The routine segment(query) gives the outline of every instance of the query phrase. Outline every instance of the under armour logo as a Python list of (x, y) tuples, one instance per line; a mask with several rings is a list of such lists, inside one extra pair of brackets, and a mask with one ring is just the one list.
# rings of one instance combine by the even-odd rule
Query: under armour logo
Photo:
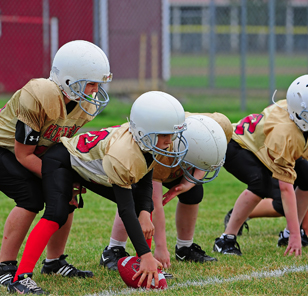
[(34, 141), (38, 142), (39, 140), (39, 136), (35, 137), (34, 136), (30, 136), (29, 142), (30, 141)]

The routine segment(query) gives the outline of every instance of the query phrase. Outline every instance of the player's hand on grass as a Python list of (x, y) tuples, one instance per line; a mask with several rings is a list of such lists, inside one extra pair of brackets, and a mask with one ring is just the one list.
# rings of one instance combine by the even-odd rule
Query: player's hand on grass
[(170, 259), (170, 254), (167, 248), (165, 247), (160, 247), (156, 245), (155, 249), (154, 254), (155, 259), (162, 263), (163, 269), (166, 269), (170, 267), (171, 266)]
[(300, 256), (302, 253), (301, 237), (300, 234), (290, 234), (289, 241), (286, 251), (285, 250), (284, 255), (288, 255), (287, 254), (291, 255)]

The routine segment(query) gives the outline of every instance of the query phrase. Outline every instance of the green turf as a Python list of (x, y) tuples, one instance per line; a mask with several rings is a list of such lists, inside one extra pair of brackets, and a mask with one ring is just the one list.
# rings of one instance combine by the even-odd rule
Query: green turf
[[(201, 204), (194, 237), (194, 241), (202, 246), (209, 254), (218, 258), (218, 262), (203, 264), (176, 262), (174, 255), (174, 248), (176, 240), (175, 217), (176, 199), (169, 203), (165, 208), (168, 247), (172, 260), (172, 265), (169, 271), (174, 275), (174, 279), (168, 280), (169, 290), (159, 292), (159, 295), (289, 295), (302, 295), (306, 294), (308, 254), (304, 248), (302, 258), (287, 257), (283, 256), (284, 249), (276, 247), (279, 231), (285, 227), (285, 218), (261, 219), (253, 219), (248, 222), (250, 227), (249, 233), (244, 230), (243, 236), (238, 239), (243, 253), (243, 257), (218, 255), (211, 252), (215, 238), (223, 232), (223, 220), (225, 215), (233, 205), (237, 197), (245, 187), (232, 176), (222, 169), (218, 177), (211, 183), (204, 185), (205, 192), (204, 199)], [(142, 295), (146, 292), (127, 290), (118, 273), (107, 271), (99, 265), (100, 255), (104, 248), (108, 244), (116, 207), (113, 203), (88, 191), (84, 196), (85, 205), (83, 209), (76, 210), (74, 222), (65, 253), (69, 254), (68, 261), (79, 268), (93, 271), (96, 277), (89, 279), (64, 278), (60, 276), (48, 276), (40, 274), (41, 262), (44, 258), (45, 252), (41, 257), (34, 270), (34, 280), (42, 287), (54, 295), (72, 295), (76, 296), (93, 295), (104, 295), (123, 294)], [(239, 105), (237, 97), (229, 99), (217, 97), (213, 98), (195, 95), (181, 98), (185, 109), (194, 112), (222, 112), (235, 122), (247, 113), (239, 111)], [(122, 101), (112, 97), (109, 106), (91, 124), (94, 129), (124, 122), (129, 114), (130, 107), (132, 102)], [(7, 215), (14, 204), (0, 192), (0, 239)], [(266, 100), (249, 100), (247, 106), (247, 112), (259, 112), (267, 104)], [(280, 271), (287, 267), (292, 268), (296, 267), (297, 272), (282, 274)], [(135, 253), (132, 245), (129, 240), (127, 250), (131, 255)], [(6, 295), (5, 288), (0, 286), (0, 295)], [(145, 295), (157, 295), (157, 292), (149, 292)], [(20, 260), (24, 245), (17, 259)], [(42, 213), (34, 220), (37, 222)], [(275, 276), (270, 276), (272, 270)]]
[[(175, 218), (176, 198), (165, 207), (168, 247), (172, 260), (172, 265), (169, 271), (174, 275), (174, 279), (168, 281), (169, 291), (159, 291), (159, 295), (301, 295), (307, 294), (308, 251), (303, 248), (303, 255), (299, 258), (283, 256), (284, 249), (276, 248), (279, 231), (285, 227), (285, 218), (252, 219), (248, 221), (250, 228), (249, 234), (245, 231), (238, 241), (243, 253), (243, 257), (218, 255), (211, 252), (215, 238), (223, 233), (223, 219), (245, 186), (222, 169), (218, 177), (211, 183), (204, 185), (204, 199), (201, 203), (194, 237), (194, 241), (202, 246), (209, 255), (218, 257), (218, 262), (207, 264), (199, 264), (176, 262), (174, 255), (174, 248), (176, 240)], [(107, 271), (99, 265), (100, 255), (104, 248), (108, 244), (116, 207), (113, 203), (88, 191), (84, 196), (85, 205), (83, 209), (76, 210), (74, 222), (65, 253), (69, 254), (68, 261), (79, 268), (93, 271), (96, 277), (89, 279), (64, 278), (60, 276), (48, 276), (40, 274), (41, 262), (45, 257), (45, 252), (41, 257), (34, 270), (34, 280), (43, 288), (55, 295), (67, 296), (104, 295), (157, 295), (157, 292), (132, 291), (127, 289), (118, 273)], [(168, 83), (167, 87), (172, 87), (172, 94), (182, 102), (185, 110), (192, 112), (220, 112), (228, 116), (231, 122), (236, 122), (247, 114), (259, 112), (269, 104), (269, 97), (262, 92), (257, 92), (247, 98), (245, 112), (241, 111), (240, 99), (232, 90), (239, 87), (239, 75), (232, 75), (232, 71), (238, 71), (239, 61), (238, 57), (228, 58), (221, 56), (217, 57), (216, 64), (221, 69), (227, 68), (228, 73), (219, 73), (216, 80), (216, 88), (228, 90), (222, 94), (190, 91), (201, 88), (207, 90), (208, 59), (198, 56), (176, 56), (171, 59), (173, 69), (176, 73)], [(133, 101), (120, 99), (112, 95), (110, 102), (105, 110), (83, 129), (98, 129), (126, 122)], [(275, 62), (280, 72), (276, 77), (277, 87), (284, 91), (295, 77), (306, 69), (307, 62), (306, 55), (288, 58), (277, 55)], [(264, 55), (257, 55), (247, 61), (248, 66), (266, 72), (246, 76), (248, 84), (251, 88), (263, 90), (268, 88), (268, 57)], [(7, 216), (15, 204), (0, 192), (0, 238), (2, 239), (3, 227)], [(191, 67), (202, 70), (200, 75), (185, 74)], [(10, 96), (0, 96), (0, 108), (4, 105)], [(132, 244), (128, 241), (127, 250), (131, 255), (135, 254)], [(0, 295), (7, 295), (4, 287), (0, 287)], [(42, 215), (41, 211), (35, 220), (34, 225)], [(294, 272), (283, 273), (285, 267), (287, 272), (293, 268)], [(17, 259), (20, 260), (24, 244)]]

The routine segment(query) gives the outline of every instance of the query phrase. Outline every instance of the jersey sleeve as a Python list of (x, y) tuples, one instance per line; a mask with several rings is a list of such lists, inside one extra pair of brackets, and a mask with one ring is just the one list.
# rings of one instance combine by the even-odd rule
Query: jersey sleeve
[(45, 113), (43, 109), (42, 111), (41, 105), (37, 101), (29, 92), (24, 89), (22, 89), (21, 94), (19, 100), (19, 104), (17, 110), (17, 119), (29, 126), (32, 129), (38, 132), (40, 131), (43, 124), (42, 118), (43, 118)]
[(294, 168), (295, 166), (295, 161), (300, 158), (304, 147), (304, 137), (296, 137), (293, 133), (286, 131), (287, 127), (281, 124), (276, 126), (267, 136), (264, 143), (267, 153), (268, 162), (273, 173), (273, 177), (282, 181), (293, 184), (297, 176)]
[(139, 147), (132, 138), (131, 134), (125, 133), (123, 136), (112, 143), (109, 148), (106, 148), (106, 153), (103, 159), (103, 167), (105, 172), (109, 179), (111, 184), (116, 184), (119, 186), (126, 188), (131, 188), (131, 185), (136, 183), (148, 173), (148, 171), (152, 169), (152, 165), (148, 168), (145, 158)]
[(133, 184), (137, 182), (138, 181), (131, 170), (127, 169), (118, 159), (108, 154), (104, 156), (103, 161), (103, 167), (105, 172), (108, 177), (111, 184), (116, 184), (121, 187), (129, 189), (130, 187), (131, 189), (131, 184)]

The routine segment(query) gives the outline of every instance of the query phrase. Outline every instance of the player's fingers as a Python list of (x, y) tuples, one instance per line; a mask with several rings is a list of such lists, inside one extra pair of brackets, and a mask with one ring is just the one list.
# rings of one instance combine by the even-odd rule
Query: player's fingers
[(167, 269), (171, 266), (170, 261), (171, 260), (167, 260), (161, 263), (163, 263), (162, 266), (163, 264), (163, 269)]
[(154, 275), (155, 287), (158, 288), (159, 282), (158, 272), (155, 272)]
[(143, 272), (139, 270), (139, 271), (136, 272), (132, 278), (132, 280), (134, 280)]
[(295, 252), (295, 257), (302, 255), (301, 254), (301, 249), (299, 248), (300, 249), (296, 249)]
[(168, 196), (164, 197), (166, 196), (164, 195), (163, 203), (163, 207), (165, 205), (175, 197), (176, 196), (170, 196), (172, 195)]
[(138, 287), (142, 287), (141, 286), (147, 275), (147, 273), (146, 272), (142, 273), (142, 274), (138, 283)]

